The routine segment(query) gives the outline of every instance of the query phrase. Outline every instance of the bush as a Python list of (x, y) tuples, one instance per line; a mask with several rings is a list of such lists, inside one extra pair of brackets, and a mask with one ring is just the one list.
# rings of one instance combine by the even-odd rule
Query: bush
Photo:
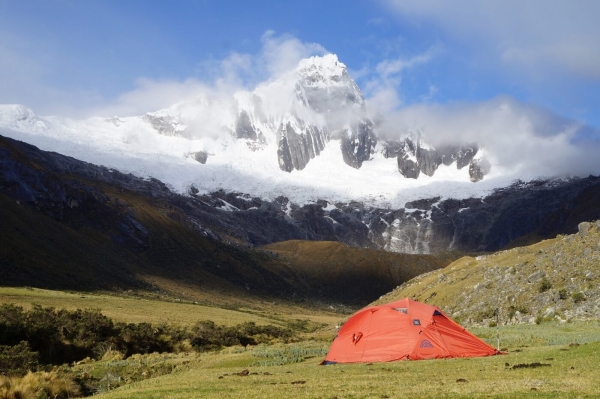
[(78, 385), (71, 379), (59, 376), (56, 372), (52, 371), (52, 372), (29, 373), (21, 379), (23, 384), (30, 386), (33, 390), (37, 392), (37, 398), (65, 399), (80, 396), (81, 393)]
[(558, 291), (559, 298), (562, 300), (564, 300), (568, 298), (568, 294), (567, 290), (563, 288)]
[(38, 354), (32, 351), (26, 341), (23, 341), (14, 346), (0, 345), (0, 374), (9, 375), (25, 375), (30, 370), (35, 370), (39, 367)]
[[(69, 363), (87, 358), (101, 359), (105, 356), (112, 359), (156, 352), (178, 352), (193, 349), (202, 351), (218, 349), (225, 346), (241, 345), (246, 346), (278, 340), (289, 343), (294, 337), (291, 329), (268, 325), (257, 325), (252, 322), (243, 323), (233, 327), (219, 326), (211, 321), (198, 322), (192, 329), (163, 325), (154, 326), (148, 323), (132, 324), (116, 323), (96, 310), (56, 311), (52, 308), (44, 308), (36, 306), (28, 312), (14, 305), (0, 305), (0, 373), (10, 372), (22, 375), (31, 369), (35, 369), (41, 364), (58, 364)], [(301, 321), (298, 325), (308, 328), (308, 323)]]
[(479, 313), (476, 318), (477, 321), (482, 321), (486, 319), (494, 318), (496, 315), (495, 310), (491, 308), (487, 308)]
[(586, 300), (586, 299), (585, 295), (581, 292), (576, 292), (572, 294), (571, 297), (575, 303), (578, 303)]
[(231, 327), (218, 326), (213, 321), (200, 321), (192, 329), (192, 336), (190, 340), (191, 345), (197, 350), (201, 351), (217, 349), (227, 346), (243, 345), (241, 346), (254, 345), (269, 342), (274, 339), (281, 339), (287, 343), (292, 339), (293, 335), (291, 330), (271, 325), (258, 326), (253, 322), (247, 322)]
[(32, 387), (25, 383), (23, 383), (21, 379), (17, 377), (6, 377), (0, 376), (0, 399), (36, 399), (37, 397), (35, 390)]
[(552, 287), (552, 285), (550, 281), (544, 276), (542, 279), (538, 288), (539, 292), (542, 293), (547, 291), (551, 289)]
[(516, 305), (510, 305), (508, 309), (508, 318), (511, 319), (514, 317), (517, 311), (521, 313), (521, 314), (525, 314), (529, 313), (528, 309), (523, 306), (524, 305), (518, 304)]

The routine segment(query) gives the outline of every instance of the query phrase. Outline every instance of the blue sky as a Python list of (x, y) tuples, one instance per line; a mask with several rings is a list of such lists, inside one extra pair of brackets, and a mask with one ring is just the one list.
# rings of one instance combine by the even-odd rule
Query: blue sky
[(129, 113), (150, 111), (189, 94), (203, 85), (216, 86), (216, 82), (233, 87), (251, 88), (261, 81), (276, 77), (283, 67), (295, 64), (298, 57), (327, 52), (335, 53), (346, 64), (367, 97), (390, 112), (417, 105), (481, 104), (505, 96), (532, 107), (536, 107), (600, 128), (600, 26), (595, 19), (600, 13), (599, 1), (444, 1), (440, 0), (322, 1), (192, 1), (0, 0), (0, 103), (23, 103), (41, 114), (56, 113), (81, 117), (96, 112)]

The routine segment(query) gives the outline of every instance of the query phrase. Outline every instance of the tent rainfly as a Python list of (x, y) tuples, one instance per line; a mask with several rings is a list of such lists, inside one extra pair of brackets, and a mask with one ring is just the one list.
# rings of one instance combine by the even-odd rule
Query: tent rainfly
[(425, 304), (407, 298), (394, 302), (361, 310), (350, 317), (340, 330), (338, 335), (334, 340), (325, 359), (322, 364), (373, 362), (385, 362), (389, 361), (463, 357), (474, 357), (495, 355), (500, 353), (494, 348), (472, 334), (451, 319), (437, 307)]

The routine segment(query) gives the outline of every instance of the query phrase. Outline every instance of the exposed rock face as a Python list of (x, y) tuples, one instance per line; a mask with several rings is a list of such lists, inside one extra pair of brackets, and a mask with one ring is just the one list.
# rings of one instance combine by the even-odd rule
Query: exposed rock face
[[(409, 202), (404, 209), (385, 209), (366, 207), (361, 203), (335, 204), (335, 209), (326, 210), (327, 201), (301, 206), (296, 205), (281, 197), (275, 202), (260, 201), (260, 206), (241, 208), (249, 200), (239, 200), (240, 194), (230, 194), (227, 201), (239, 209), (219, 216), (220, 223), (226, 222), (238, 226), (237, 233), (249, 238), (254, 246), (287, 239), (336, 240), (350, 245), (385, 249), (389, 251), (409, 253), (433, 253), (449, 250), (472, 252), (498, 250), (515, 240), (534, 233), (540, 237), (551, 237), (559, 233), (568, 233), (576, 231), (578, 223), (584, 220), (600, 219), (600, 210), (594, 205), (600, 201), (600, 176), (566, 181), (531, 182), (527, 184), (517, 183), (510, 187), (495, 192), (484, 199), (476, 198), (461, 200), (433, 198)], [(203, 204), (215, 204), (216, 198), (224, 197), (222, 193), (199, 197)]]
[[(230, 136), (243, 142), (253, 151), (277, 147), (278, 163), (282, 171), (302, 170), (310, 160), (319, 155), (331, 138), (339, 139), (343, 162), (353, 168), (360, 169), (365, 161), (371, 160), (379, 139), (376, 125), (368, 112), (363, 94), (348, 72), (346, 66), (338, 60), (336, 55), (330, 54), (321, 57), (312, 57), (300, 61), (296, 68), (282, 75), (275, 81), (259, 86), (254, 90), (236, 92), (230, 99), (198, 98), (176, 104), (166, 109), (148, 113), (140, 117), (160, 134), (199, 139), (206, 137), (227, 137), (220, 148), (228, 148)], [(455, 162), (458, 169), (468, 166), (472, 183), (482, 180), (489, 171), (490, 164), (482, 161), (472, 163), (479, 150), (476, 144), (463, 145), (455, 144), (435, 148), (427, 144), (419, 135), (411, 132), (397, 132), (401, 139), (384, 141), (382, 153), (386, 157), (397, 157), (398, 170), (405, 178), (417, 179), (420, 175), (433, 176), (440, 165), (448, 166)], [(31, 126), (35, 118), (32, 112), (24, 108), (12, 110), (11, 117), (21, 118)], [(115, 119), (110, 121), (118, 128), (125, 120)]]
[(255, 128), (252, 124), (249, 117), (248, 113), (243, 109), (238, 116), (236, 121), (235, 128), (235, 137), (240, 138), (254, 140), (258, 140), (262, 134), (259, 130), (258, 133)]
[(277, 133), (279, 140), (278, 150), (277, 154), (280, 168), (288, 173), (294, 170), (302, 170), (313, 157), (318, 156), (323, 149), (328, 138), (326, 129), (322, 130), (315, 126), (309, 125), (304, 125), (302, 121), (294, 118), (293, 120), (281, 125)]
[(199, 151), (194, 153), (193, 152), (193, 156), (196, 161), (202, 164), (206, 164), (208, 157), (208, 153), (204, 151)]
[(480, 159), (473, 159), (469, 165), (469, 174), (471, 182), (477, 182), (483, 179), (485, 175), (489, 173), (491, 169), (491, 165), (487, 159), (484, 158)]
[(158, 133), (169, 136), (174, 136), (183, 135), (185, 132), (185, 127), (177, 116), (168, 114), (162, 115), (158, 113), (148, 113), (141, 118), (150, 124)]
[(349, 166), (359, 169), (363, 162), (370, 159), (377, 141), (373, 123), (366, 110), (365, 101), (360, 90), (348, 73), (345, 65), (339, 62), (336, 57), (331, 55), (322, 58), (313, 58), (301, 62), (298, 71), (300, 77), (296, 86), (296, 94), (303, 104), (324, 117), (329, 131), (334, 132), (335, 137), (340, 137), (340, 143), (344, 162)]
[(348, 165), (358, 169), (361, 167), (363, 162), (369, 160), (374, 150), (377, 141), (373, 131), (373, 124), (370, 120), (362, 121), (362, 120), (351, 126), (349, 126), (341, 132), (341, 148), (344, 162)]
[(448, 145), (437, 148), (432, 147), (423, 143), (420, 136), (410, 136), (398, 141), (384, 141), (382, 144), (382, 153), (387, 159), (396, 155), (399, 173), (408, 178), (417, 179), (422, 173), (428, 176), (433, 176), (440, 165), (449, 166), (454, 163), (459, 170), (468, 165), (472, 183), (483, 179), (483, 176), (490, 172), (491, 166), (487, 160), (481, 159), (477, 160), (473, 158), (478, 154), (479, 149), (475, 144), (460, 146), (456, 146)]

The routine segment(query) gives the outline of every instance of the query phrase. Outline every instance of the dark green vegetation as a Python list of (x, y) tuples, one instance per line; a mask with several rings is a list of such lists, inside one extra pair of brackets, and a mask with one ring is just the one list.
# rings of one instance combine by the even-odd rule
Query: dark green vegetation
[(190, 328), (165, 325), (152, 325), (148, 323), (116, 323), (96, 310), (80, 310), (74, 311), (58, 310), (36, 306), (28, 312), (14, 305), (2, 304), (0, 308), (0, 374), (24, 375), (27, 371), (50, 365), (57, 365), (74, 362), (87, 358), (100, 359), (111, 351), (121, 353), (125, 358), (135, 354), (162, 353), (174, 353), (193, 349), (197, 351), (214, 350), (227, 346), (239, 345), (244, 346), (270, 342), (275, 339), (285, 342), (293, 341), (294, 335), (291, 329), (270, 325), (259, 325), (249, 322), (230, 327), (220, 326), (211, 321), (200, 321)]

